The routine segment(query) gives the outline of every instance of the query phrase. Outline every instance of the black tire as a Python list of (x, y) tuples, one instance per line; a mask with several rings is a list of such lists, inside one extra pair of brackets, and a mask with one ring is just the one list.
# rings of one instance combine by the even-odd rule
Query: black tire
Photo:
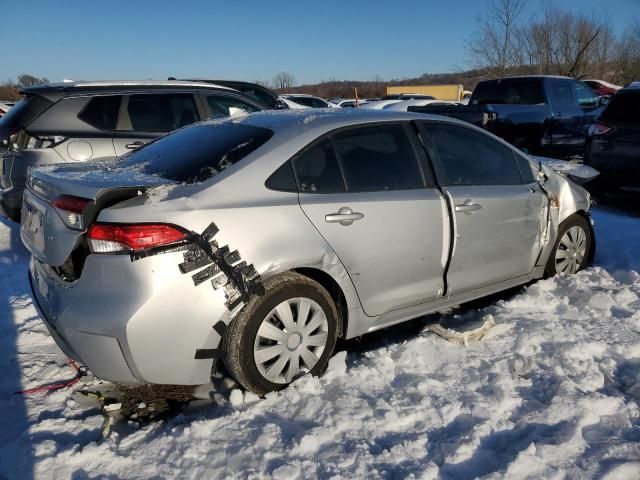
[(327, 339), (324, 350), (317, 363), (309, 373), (319, 375), (325, 370), (335, 347), (338, 328), (338, 319), (336, 306), (328, 292), (319, 283), (294, 272), (288, 272), (268, 279), (264, 282), (265, 294), (259, 297), (253, 297), (231, 322), (225, 331), (221, 343), (221, 357), (228, 371), (245, 389), (262, 396), (267, 393), (285, 388), (287, 384), (271, 382), (261, 374), (254, 359), (254, 342), (262, 321), (275, 307), (286, 300), (298, 297), (306, 297), (316, 302), (322, 309), (326, 315), (328, 327)]
[(557, 237), (545, 268), (545, 278), (551, 277), (557, 274), (556, 265), (556, 254), (560, 246), (561, 240), (568, 230), (574, 227), (578, 227), (583, 230), (586, 236), (586, 253), (579, 265), (578, 272), (588, 266), (593, 257), (594, 241), (592, 229), (587, 219), (578, 214), (573, 214), (560, 224)]

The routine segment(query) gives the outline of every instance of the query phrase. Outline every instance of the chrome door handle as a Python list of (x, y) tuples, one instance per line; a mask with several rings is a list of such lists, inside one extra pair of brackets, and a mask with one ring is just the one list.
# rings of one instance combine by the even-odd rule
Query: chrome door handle
[(463, 204), (455, 205), (455, 212), (462, 212), (470, 216), (473, 212), (480, 210), (482, 206), (473, 202), (474, 201), (470, 199), (466, 199)]
[(141, 141), (135, 141), (137, 142), (130, 143), (125, 145), (125, 148), (132, 150), (142, 147), (145, 144)]
[(364, 218), (364, 214), (357, 212), (353, 212), (351, 208), (347, 207), (341, 207), (337, 213), (334, 213), (325, 215), (325, 221), (329, 223), (339, 223), (344, 226), (351, 225), (353, 222)]

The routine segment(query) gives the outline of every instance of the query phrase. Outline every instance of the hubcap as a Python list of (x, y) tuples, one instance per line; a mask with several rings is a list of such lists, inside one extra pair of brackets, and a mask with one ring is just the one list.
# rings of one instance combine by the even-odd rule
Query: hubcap
[(586, 254), (587, 242), (587, 237), (585, 231), (580, 226), (573, 226), (564, 234), (557, 248), (555, 257), (556, 273), (564, 273), (573, 274), (577, 272), (582, 264)]
[(328, 322), (325, 312), (316, 302), (308, 298), (296, 297), (285, 301), (276, 306), (263, 320), (258, 330), (254, 344), (254, 361), (260, 373), (268, 380), (274, 383), (285, 384), (290, 382), (300, 373), (310, 371), (317, 364), (325, 349), (328, 336)]

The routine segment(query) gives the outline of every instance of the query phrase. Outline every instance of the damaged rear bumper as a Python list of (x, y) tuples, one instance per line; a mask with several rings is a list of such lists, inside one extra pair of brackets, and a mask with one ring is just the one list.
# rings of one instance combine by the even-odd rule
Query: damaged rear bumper
[(212, 326), (219, 320), (228, 321), (229, 312), (225, 305), (224, 295), (194, 289), (190, 278), (181, 274), (176, 267), (178, 254), (164, 254), (134, 262), (122, 255), (110, 256), (88, 255), (81, 277), (73, 282), (64, 282), (47, 266), (32, 258), (29, 275), (33, 298), (41, 316), (59, 347), (69, 356), (83, 363), (99, 378), (119, 383), (144, 383), (194, 385), (209, 382), (214, 355), (198, 356), (197, 351), (216, 352), (221, 336)]

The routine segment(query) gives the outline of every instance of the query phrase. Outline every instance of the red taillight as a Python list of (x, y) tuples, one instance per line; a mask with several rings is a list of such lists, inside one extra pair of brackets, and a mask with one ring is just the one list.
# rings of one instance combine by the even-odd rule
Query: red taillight
[(590, 126), (588, 131), (588, 135), (591, 136), (603, 135), (611, 131), (612, 129), (611, 127), (603, 123), (599, 122), (596, 122)]
[(93, 224), (88, 230), (87, 235), (91, 251), (97, 253), (136, 252), (156, 247), (168, 245), (182, 241), (186, 239), (186, 232), (174, 226), (165, 224), (102, 224)]
[(67, 195), (63, 195), (53, 200), (53, 206), (57, 209), (60, 216), (64, 223), (70, 228), (78, 230), (82, 230), (84, 226), (83, 223), (83, 214), (85, 209), (92, 200), (89, 199)]
[(69, 195), (62, 195), (54, 200), (53, 203), (54, 206), (59, 209), (79, 214), (83, 213), (84, 209), (92, 200), (73, 196)]

